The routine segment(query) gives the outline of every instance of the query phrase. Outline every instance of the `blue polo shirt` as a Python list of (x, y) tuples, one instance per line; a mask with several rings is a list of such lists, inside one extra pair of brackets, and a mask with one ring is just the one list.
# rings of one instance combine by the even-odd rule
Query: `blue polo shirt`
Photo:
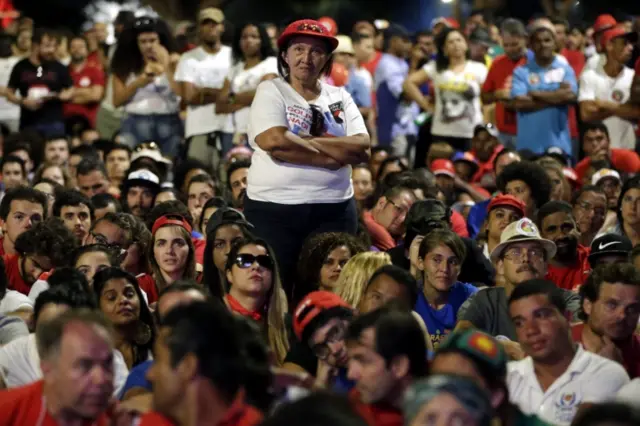
[(461, 306), (470, 296), (478, 291), (476, 287), (467, 283), (457, 282), (451, 287), (449, 295), (448, 302), (443, 308), (437, 310), (430, 306), (422, 291), (419, 292), (418, 299), (414, 309), (424, 321), (431, 338), (435, 350), (439, 345), (456, 326), (458, 310)]
[[(572, 154), (572, 148), (569, 125), (569, 105), (553, 106), (531, 112), (518, 111), (517, 116), (518, 123), (517, 146), (518, 150), (528, 149), (537, 154), (542, 154), (550, 147), (560, 147), (565, 153)], [(532, 91), (554, 91), (559, 89), (561, 83), (568, 83), (573, 91), (577, 94), (577, 83), (574, 71), (563, 57), (556, 56), (551, 65), (543, 68), (532, 58), (526, 63), (516, 68), (513, 74), (512, 97), (525, 96)]]

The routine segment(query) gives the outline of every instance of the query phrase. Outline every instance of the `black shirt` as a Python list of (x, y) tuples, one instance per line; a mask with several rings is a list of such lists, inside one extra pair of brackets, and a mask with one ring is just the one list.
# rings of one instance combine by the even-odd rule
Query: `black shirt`
[[(495, 271), (492, 265), (484, 255), (481, 250), (474, 241), (468, 238), (460, 237), (465, 245), (467, 254), (461, 266), (460, 273), (458, 277), (458, 281), (472, 284), (478, 286), (494, 286), (495, 280)], [(402, 244), (387, 251), (391, 258), (393, 264), (406, 270), (410, 270), (410, 260), (406, 257), (404, 245)]]
[[(68, 71), (67, 67), (56, 61), (43, 62), (39, 67), (35, 65), (26, 57), (15, 65), (10, 76), (8, 87), (15, 90), (24, 99), (28, 97), (40, 98), (52, 93), (58, 94), (63, 90), (73, 86), (73, 82)], [(41, 108), (33, 112), (21, 106), (20, 129), (24, 129), (36, 125), (63, 122), (63, 103), (55, 98), (44, 102)]]

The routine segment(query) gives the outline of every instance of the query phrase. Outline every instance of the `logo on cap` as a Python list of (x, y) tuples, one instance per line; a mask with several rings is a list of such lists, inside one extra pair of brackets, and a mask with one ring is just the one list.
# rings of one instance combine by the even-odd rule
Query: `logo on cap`
[(619, 244), (622, 242), (618, 241), (614, 241), (604, 244), (601, 242), (598, 247), (598, 250), (603, 250), (607, 248), (607, 247), (615, 244)]
[(479, 333), (475, 333), (469, 340), (469, 346), (475, 348), (475, 349), (491, 358), (493, 358), (497, 355), (498, 349), (496, 344), (494, 340), (487, 336)]
[(527, 220), (526, 218), (521, 220), (518, 224), (517, 229), (518, 233), (522, 234), (523, 235), (532, 237), (536, 237), (539, 233), (535, 224), (528, 219)]

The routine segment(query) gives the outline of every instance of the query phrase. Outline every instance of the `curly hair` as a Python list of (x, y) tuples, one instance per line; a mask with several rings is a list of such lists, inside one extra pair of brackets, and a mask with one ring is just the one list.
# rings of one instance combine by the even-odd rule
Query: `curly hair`
[(78, 246), (76, 237), (65, 225), (61, 219), (53, 217), (37, 224), (32, 228), (26, 231), (17, 238), (15, 244), (15, 250), (21, 255), (36, 255), (48, 257), (51, 261), (53, 268), (67, 266), (69, 261), (69, 253), (72, 253)]
[(335, 249), (342, 246), (347, 246), (352, 257), (367, 250), (367, 247), (355, 237), (349, 234), (336, 232), (328, 232), (314, 235), (308, 238), (303, 245), (300, 254), (297, 267), (298, 275), (297, 283), (308, 287), (310, 291), (320, 288), (320, 271), (329, 254)]
[(131, 238), (131, 244), (135, 244), (139, 247), (140, 257), (138, 268), (140, 272), (149, 271), (149, 266), (146, 255), (151, 244), (152, 239), (152, 235), (150, 231), (146, 226), (142, 220), (128, 213), (107, 213), (106, 217), (113, 214), (117, 218), (118, 222), (123, 224), (126, 228), (122, 228), (130, 232)]
[(506, 187), (508, 183), (516, 180), (520, 180), (526, 183), (530, 190), (533, 199), (537, 209), (549, 201), (551, 192), (551, 182), (544, 169), (539, 165), (530, 161), (523, 160), (519, 162), (510, 164), (504, 168), (503, 172), (497, 177), (497, 186), (501, 192), (506, 193)]

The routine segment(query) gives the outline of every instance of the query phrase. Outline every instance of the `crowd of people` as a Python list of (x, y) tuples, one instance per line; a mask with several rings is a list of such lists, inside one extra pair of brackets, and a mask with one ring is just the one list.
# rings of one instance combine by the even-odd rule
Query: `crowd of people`
[(97, 23), (82, 35), (40, 28), (26, 17), (15, 18), (0, 37), (0, 128), (2, 132), (0, 227), (0, 426), (89, 425), (264, 426), (534, 425), (627, 426), (640, 424), (640, 118), (640, 23), (632, 17), (601, 15), (587, 26), (574, 26), (559, 18), (494, 19), (484, 11), (472, 11), (463, 24), (452, 18), (437, 18), (430, 29), (413, 34), (397, 23), (360, 21), (342, 33), (332, 18), (294, 20), (282, 26), (255, 22), (232, 25), (218, 8), (204, 8), (193, 23), (172, 28), (161, 19), (121, 11), (113, 24), (117, 42), (107, 45), (107, 24)]

